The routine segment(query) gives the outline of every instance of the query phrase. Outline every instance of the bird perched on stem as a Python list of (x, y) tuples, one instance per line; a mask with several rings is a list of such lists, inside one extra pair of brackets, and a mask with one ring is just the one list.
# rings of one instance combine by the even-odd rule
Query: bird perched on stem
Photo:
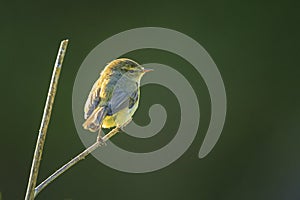
[(101, 128), (107, 128), (116, 127), (123, 129), (132, 119), (132, 117), (138, 107), (140, 94), (140, 80), (146, 72), (152, 71), (152, 69), (146, 69), (134, 61), (126, 58), (123, 58), (114, 60), (108, 64), (101, 73), (99, 79), (94, 84), (88, 96), (84, 109), (84, 117), (85, 121), (83, 124), (84, 129), (94, 132), (99, 131), (98, 140), (101, 140)]

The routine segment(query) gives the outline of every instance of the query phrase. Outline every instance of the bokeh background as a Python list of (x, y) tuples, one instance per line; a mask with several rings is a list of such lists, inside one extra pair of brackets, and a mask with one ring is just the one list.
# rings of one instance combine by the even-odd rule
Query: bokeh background
[[(200, 160), (197, 155), (205, 134), (210, 118), (209, 97), (205, 83), (186, 61), (170, 53), (151, 49), (131, 52), (127, 56), (141, 62), (158, 62), (172, 66), (185, 75), (197, 93), (200, 104), (201, 114), (200, 128), (197, 137), (186, 153), (171, 165), (158, 171), (144, 174), (133, 174), (116, 171), (102, 164), (92, 156), (78, 164), (46, 188), (36, 199), (149, 199), (260, 200), (295, 200), (300, 199), (300, 162), (299, 158), (300, 146), (300, 108), (299, 81), (300, 69), (299, 63), (300, 30), (299, 1), (284, 0), (278, 1), (168, 1), (152, 1), (51, 1), (47, 2), (27, 1), (0, 1), (1, 38), (1, 76), (0, 191), (3, 199), (20, 199), (24, 198), (35, 143), (54, 62), (60, 40), (69, 38), (70, 42), (63, 68), (43, 155), (38, 182), (40, 182), (84, 148), (76, 132), (73, 120), (71, 105), (72, 90), (77, 71), (85, 57), (97, 44), (109, 37), (122, 31), (138, 27), (151, 26), (170, 28), (186, 34), (196, 40), (207, 50), (218, 66), (223, 78), (227, 92), (228, 108), (226, 123), (222, 134), (216, 146), (208, 156)], [(142, 88), (142, 103), (134, 119), (141, 125), (149, 123), (148, 108), (153, 103), (160, 103), (165, 106), (170, 116), (165, 127), (158, 136), (144, 140), (131, 138), (121, 134), (112, 139), (127, 150), (140, 152), (153, 150), (161, 147), (171, 140), (179, 122), (178, 103), (172, 94), (165, 88), (154, 85)]]

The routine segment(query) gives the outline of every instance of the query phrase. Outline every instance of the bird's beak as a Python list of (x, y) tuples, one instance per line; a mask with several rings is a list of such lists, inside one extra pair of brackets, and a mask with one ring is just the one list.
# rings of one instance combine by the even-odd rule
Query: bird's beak
[(144, 73), (154, 71), (153, 69), (148, 68), (144, 68), (143, 71)]

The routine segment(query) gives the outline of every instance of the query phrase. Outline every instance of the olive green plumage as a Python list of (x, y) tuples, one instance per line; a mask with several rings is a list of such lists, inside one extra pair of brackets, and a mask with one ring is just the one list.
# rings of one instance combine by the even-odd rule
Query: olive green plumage
[(143, 67), (134, 61), (126, 58), (121, 58), (113, 61), (108, 64), (101, 73), (99, 79), (94, 84), (90, 92), (84, 108), (84, 117), (85, 121), (83, 124), (84, 128), (93, 132), (101, 130), (101, 127), (108, 128), (116, 126), (122, 128), (130, 122), (134, 113), (138, 107), (140, 92), (140, 81), (145, 72), (152, 71), (152, 70), (143, 68)]

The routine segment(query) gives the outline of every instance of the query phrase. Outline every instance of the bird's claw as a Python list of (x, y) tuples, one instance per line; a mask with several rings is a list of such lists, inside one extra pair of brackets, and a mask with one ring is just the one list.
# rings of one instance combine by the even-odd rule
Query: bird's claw
[(101, 136), (98, 136), (97, 138), (97, 142), (99, 142), (101, 146), (106, 146), (107, 144), (106, 143)]

